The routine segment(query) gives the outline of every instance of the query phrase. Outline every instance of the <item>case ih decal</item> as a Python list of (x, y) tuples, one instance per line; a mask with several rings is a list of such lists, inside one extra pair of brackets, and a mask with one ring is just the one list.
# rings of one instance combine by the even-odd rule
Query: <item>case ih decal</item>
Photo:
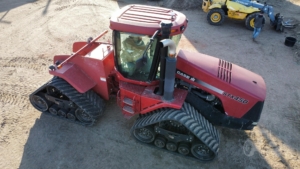
[(247, 104), (249, 101), (245, 99), (238, 96), (235, 96), (229, 93), (224, 92), (223, 95), (227, 97), (237, 101), (244, 104)]
[(197, 80), (193, 77), (177, 69), (176, 73), (188, 79), (189, 80), (193, 81)]
[(216, 92), (236, 101), (244, 104), (247, 104), (249, 101), (245, 99), (238, 96), (235, 96), (229, 93), (225, 92), (222, 90), (200, 80), (177, 69), (176, 72), (178, 75), (182, 76), (187, 79), (195, 82), (199, 84)]

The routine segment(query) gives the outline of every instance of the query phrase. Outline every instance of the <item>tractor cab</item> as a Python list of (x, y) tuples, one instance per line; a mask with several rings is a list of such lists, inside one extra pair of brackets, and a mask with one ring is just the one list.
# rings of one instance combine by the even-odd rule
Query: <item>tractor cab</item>
[[(159, 43), (163, 39), (172, 39), (177, 46), (182, 34), (187, 26), (187, 20), (185, 16), (179, 12), (164, 8), (152, 7), (140, 5), (130, 5), (123, 8), (117, 13), (110, 18), (110, 27), (113, 31), (113, 38), (116, 68), (121, 75), (126, 79), (142, 82), (151, 82), (157, 80), (160, 76), (160, 50), (163, 46)], [(169, 25), (171, 30), (171, 32), (165, 37), (162, 36), (162, 24)]]

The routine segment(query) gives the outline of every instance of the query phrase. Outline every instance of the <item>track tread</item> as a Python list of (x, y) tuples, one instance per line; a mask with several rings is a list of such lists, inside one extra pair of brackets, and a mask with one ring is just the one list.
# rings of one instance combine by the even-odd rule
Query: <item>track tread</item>
[(178, 121), (182, 124), (188, 129), (200, 140), (206, 145), (217, 155), (217, 154), (219, 150), (219, 134), (217, 130), (195, 109), (189, 104), (188, 103), (184, 103), (183, 108), (179, 110), (173, 109), (168, 109), (159, 111), (152, 115), (144, 116), (139, 117), (136, 121), (131, 130), (132, 133), (134, 131), (133, 130), (147, 126), (152, 125), (161, 121), (172, 120)]
[(91, 90), (85, 93), (84, 94), (80, 93), (67, 82), (65, 80), (58, 77), (53, 77), (51, 80), (31, 94), (35, 94), (49, 86), (55, 87), (59, 91), (66, 96), (80, 108), (83, 110), (93, 118), (92, 122), (88, 123), (84, 123), (77, 121), (74, 122), (77, 123), (87, 126), (91, 126), (95, 123), (99, 116), (103, 114), (104, 108), (104, 103), (101, 97), (100, 97), (95, 93)]

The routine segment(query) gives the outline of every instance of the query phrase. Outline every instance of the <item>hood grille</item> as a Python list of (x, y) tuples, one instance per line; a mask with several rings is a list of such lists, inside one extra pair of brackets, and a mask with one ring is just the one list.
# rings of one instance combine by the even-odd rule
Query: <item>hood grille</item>
[(231, 78), (232, 74), (231, 69), (232, 71), (232, 63), (220, 59), (219, 62), (218, 70), (218, 74), (217, 77), (224, 81), (228, 82), (229, 83), (231, 82)]

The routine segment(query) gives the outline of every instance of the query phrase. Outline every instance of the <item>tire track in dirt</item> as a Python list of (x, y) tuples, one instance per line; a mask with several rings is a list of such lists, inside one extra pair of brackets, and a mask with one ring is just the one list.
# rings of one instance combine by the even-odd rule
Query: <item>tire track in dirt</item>
[(21, 108), (28, 108), (30, 105), (29, 99), (29, 95), (39, 87), (41, 85), (37, 84), (17, 83), (16, 84), (8, 83), (0, 83), (0, 89), (1, 87), (0, 96), (0, 102), (7, 103), (5, 104), (15, 105)]
[(15, 94), (13, 93), (9, 93), (4, 91), (0, 91), (0, 101), (7, 104), (16, 105), (21, 108), (27, 108), (25, 109), (29, 108), (30, 105), (29, 98), (28, 96)]
[[(109, 13), (115, 8), (108, 9), (107, 6), (103, 6), (103, 1), (102, 3), (98, 2), (91, 2), (89, 3), (85, 1), (72, 1), (69, 3), (63, 3), (61, 2), (55, 3), (56, 7), (54, 10), (57, 13), (48, 18), (48, 22), (45, 33), (47, 37), (57, 42), (62, 42), (65, 44), (72, 43), (79, 40), (86, 40), (90, 35), (91, 37), (90, 31), (94, 34), (101, 32), (101, 30), (99, 30), (99, 26), (103, 25), (102, 22), (108, 23), (108, 18), (105, 20), (99, 20), (95, 18), (101, 18), (105, 16), (103, 13)], [(82, 36), (78, 35), (76, 30), (83, 29), (90, 33), (88, 35)], [(63, 15), (67, 11), (73, 15)], [(80, 9), (82, 13), (78, 14), (78, 9)], [(76, 23), (72, 22), (74, 20), (79, 20)], [(91, 23), (89, 24), (82, 24), (84, 23)], [(107, 3), (111, 3), (109, 0)], [(66, 26), (69, 29), (65, 29)], [(57, 23), (61, 23), (58, 25)]]
[(16, 68), (23, 68), (30, 69), (34, 70), (38, 72), (45, 71), (47, 71), (48, 64), (49, 66), (52, 62), (52, 59), (50, 59), (43, 57), (37, 57), (39, 58), (31, 57), (9, 57), (5, 58), (0, 58), (0, 69), (1, 67), (5, 68), (9, 67)]
[(7, 104), (16, 105), (22, 108), (27, 108), (30, 104), (28, 96), (34, 91), (49, 79), (44, 75), (47, 74), (47, 65), (51, 64), (51, 60), (44, 57), (32, 58), (34, 57), (14, 57), (6, 58), (0, 57), (0, 89), (1, 87), (0, 96), (0, 101)]
[(61, 11), (68, 8), (79, 7), (85, 6), (88, 7), (106, 7), (98, 4), (91, 4), (85, 3), (81, 3), (79, 4), (75, 4), (69, 5), (61, 6), (55, 9), (55, 11)]

